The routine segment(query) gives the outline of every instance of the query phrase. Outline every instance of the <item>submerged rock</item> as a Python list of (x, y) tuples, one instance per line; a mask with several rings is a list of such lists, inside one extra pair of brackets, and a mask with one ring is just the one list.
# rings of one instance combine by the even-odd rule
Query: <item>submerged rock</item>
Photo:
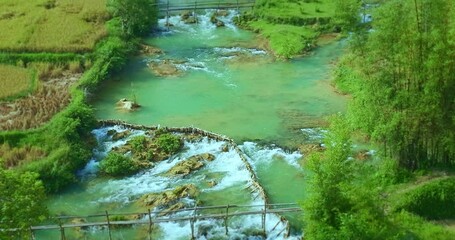
[(148, 67), (153, 70), (154, 73), (159, 76), (176, 76), (180, 74), (182, 72), (177, 68), (176, 64), (181, 64), (180, 61), (176, 61), (167, 59), (159, 62), (152, 62), (148, 63)]
[(200, 169), (201, 168), (205, 165), (204, 161), (212, 161), (216, 158), (215, 157), (214, 155), (208, 153), (204, 153), (204, 154), (195, 155), (177, 164), (169, 170), (166, 174), (169, 175), (176, 175), (185, 176), (196, 170)]
[(112, 139), (113, 141), (117, 141), (126, 137), (130, 135), (132, 131), (128, 130), (120, 132), (118, 132), (114, 130), (110, 130), (109, 132), (108, 130), (108, 135), (112, 135)]
[(140, 50), (142, 54), (147, 55), (159, 55), (164, 53), (161, 49), (148, 45), (142, 44), (141, 46), (141, 50)]

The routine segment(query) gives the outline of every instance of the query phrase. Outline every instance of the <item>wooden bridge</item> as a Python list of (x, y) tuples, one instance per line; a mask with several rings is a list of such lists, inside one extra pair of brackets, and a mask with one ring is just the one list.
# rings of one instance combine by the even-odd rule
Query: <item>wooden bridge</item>
[[(132, 213), (110, 213), (106, 211), (103, 213), (85, 216), (57, 216), (50, 219), (53, 224), (29, 227), (29, 233), (30, 239), (34, 240), (36, 231), (56, 230), (60, 231), (61, 240), (66, 240), (65, 229), (85, 229), (93, 227), (101, 227), (107, 229), (109, 235), (109, 239), (112, 240), (111, 230), (116, 227), (121, 226), (127, 226), (144, 225), (148, 226), (148, 233), (149, 239), (152, 239), (152, 229), (155, 224), (167, 222), (189, 222), (191, 230), (191, 239), (195, 239), (196, 233), (194, 225), (198, 220), (213, 219), (224, 220), (225, 234), (228, 235), (229, 219), (240, 216), (253, 215), (261, 215), (261, 229), (266, 236), (266, 227), (267, 215), (272, 214), (278, 215), (279, 219), (273, 226), (274, 226), (269, 232), (277, 232), (271, 237), (276, 237), (281, 235), (290, 236), (290, 226), (288, 221), (278, 214), (301, 212), (301, 208), (295, 203), (270, 204), (267, 195), (262, 187), (259, 183), (256, 175), (248, 161), (246, 155), (237, 145), (234, 140), (224, 136), (197, 128), (191, 127), (169, 127), (149, 126), (129, 124), (118, 120), (102, 120), (98, 122), (103, 126), (122, 126), (126, 128), (146, 131), (151, 130), (159, 130), (163, 132), (167, 132), (189, 134), (194, 134), (218, 141), (224, 141), (233, 148), (245, 164), (246, 169), (250, 172), (250, 176), (252, 180), (248, 188), (257, 193), (254, 199), (261, 197), (265, 203), (260, 205), (235, 205), (207, 206), (203, 207), (199, 206), (170, 211), (152, 211)], [(23, 229), (0, 229), (0, 231), (23, 231)], [(277, 228), (280, 226), (285, 226), (280, 229)]]
[(217, 0), (211, 0), (205, 1), (201, 0), (187, 3), (171, 4), (168, 0), (167, 2), (157, 1), (158, 2), (152, 6), (157, 6), (160, 12), (166, 12), (168, 16), (170, 12), (180, 11), (184, 11), (188, 10), (191, 11), (211, 9), (219, 9), (217, 10), (226, 9), (236, 9), (238, 10), (248, 8), (253, 8), (255, 4), (255, 0), (228, 0), (220, 1), (222, 0), (215, 1)]
[[(148, 225), (148, 235), (150, 240), (152, 239), (152, 231), (154, 224), (166, 222), (189, 222), (191, 230), (191, 239), (195, 239), (195, 234), (194, 223), (199, 220), (212, 219), (220, 219), (224, 220), (225, 234), (229, 235), (228, 226), (229, 219), (236, 216), (255, 215), (261, 215), (261, 226), (264, 236), (266, 235), (266, 228), (267, 214), (279, 214), (300, 212), (301, 210), (297, 204), (293, 203), (287, 203), (283, 204), (245, 205), (228, 205), (186, 208), (172, 211), (151, 211), (150, 208), (147, 212), (127, 213), (109, 213), (106, 210), (105, 213), (85, 216), (56, 216), (51, 219), (59, 224), (35, 226), (30, 227), (30, 239), (35, 240), (35, 231), (56, 230), (60, 230), (60, 240), (66, 240), (65, 229), (73, 228), (84, 229), (92, 227), (103, 227), (107, 228), (109, 239), (112, 240), (111, 230), (117, 226)], [(281, 217), (273, 226), (272, 231), (278, 231), (276, 238), (282, 234), (289, 236), (290, 232), (290, 228), (289, 224), (285, 218)], [(21, 229), (0, 229), (3, 231), (18, 231)], [(285, 227), (281, 229), (277, 229), (281, 222)], [(133, 219), (131, 220), (111, 220), (113, 219)], [(90, 223), (89, 219), (96, 219)]]

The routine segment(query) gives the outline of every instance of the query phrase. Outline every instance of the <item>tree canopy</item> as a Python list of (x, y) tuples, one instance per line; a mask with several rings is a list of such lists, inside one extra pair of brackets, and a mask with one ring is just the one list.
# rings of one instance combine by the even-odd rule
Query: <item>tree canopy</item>
[(455, 19), (455, 4), (449, 0), (437, 1), (423, 0), (407, 1), (391, 0), (382, 4), (373, 15), (373, 27), (362, 50), (354, 49), (353, 65), (356, 69), (355, 76), (341, 76), (354, 84), (353, 99), (349, 112), (353, 125), (359, 128), (369, 135), (371, 139), (381, 143), (386, 155), (399, 159), (402, 166), (412, 169), (441, 165), (449, 166), (455, 164), (455, 74)]
[(44, 204), (45, 197), (45, 191), (42, 182), (37, 180), (38, 174), (27, 172), (21, 174), (8, 170), (4, 170), (0, 168), (0, 229), (18, 228), (21, 231), (12, 232), (0, 231), (0, 239), (11, 239), (11, 237), (23, 236), (24, 232), (30, 226), (44, 220), (47, 215), (47, 209)]
[(156, 24), (157, 20), (157, 8), (154, 4), (157, 2), (154, 0), (109, 0), (107, 5), (110, 13), (115, 17), (119, 18), (121, 25), (122, 30), (125, 36), (143, 36), (151, 32), (152, 27)]

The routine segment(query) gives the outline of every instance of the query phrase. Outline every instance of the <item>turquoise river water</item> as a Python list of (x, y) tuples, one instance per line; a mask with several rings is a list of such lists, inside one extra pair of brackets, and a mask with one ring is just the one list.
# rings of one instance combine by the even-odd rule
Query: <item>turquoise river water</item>
[[(262, 43), (255, 34), (236, 28), (231, 22), (234, 12), (220, 19), (226, 23), (225, 27), (217, 28), (209, 21), (211, 13), (199, 14), (199, 25), (186, 25), (177, 17), (171, 17), (170, 21), (174, 26), (168, 31), (157, 32), (145, 41), (149, 44), (163, 50), (163, 54), (133, 58), (124, 71), (104, 83), (96, 94), (92, 103), (99, 119), (118, 119), (137, 124), (169, 126), (193, 126), (228, 136), (236, 141), (247, 155), (252, 166), (272, 203), (297, 202), (304, 198), (303, 180), (304, 172), (300, 165), (303, 158), (302, 153), (286, 151), (277, 146), (297, 146), (310, 140), (319, 141), (321, 132), (317, 129), (328, 115), (346, 110), (346, 98), (335, 93), (329, 82), (331, 66), (343, 49), (341, 42), (334, 42), (318, 48), (308, 56), (295, 58), (287, 61), (277, 59), (259, 47)], [(48, 206), (53, 214), (82, 215), (102, 213), (106, 210), (113, 213), (146, 211), (133, 202), (143, 194), (167, 190), (186, 183), (192, 183), (202, 190), (199, 199), (187, 199), (185, 204), (194, 205), (198, 201), (207, 205), (240, 204), (260, 204), (263, 200), (255, 198), (246, 186), (250, 180), (241, 160), (232, 148), (227, 152), (219, 151), (224, 142), (205, 140), (195, 143), (186, 142), (182, 152), (150, 169), (135, 175), (123, 178), (108, 178), (97, 175), (97, 164), (113, 147), (122, 145), (133, 136), (147, 134), (142, 131), (133, 131), (128, 138), (115, 141), (106, 133), (110, 130), (125, 131), (121, 126), (97, 129), (93, 131), (99, 143), (89, 164), (79, 172), (81, 183), (49, 199)], [(213, 220), (197, 221), (197, 239), (248, 239), (247, 230), (261, 225), (260, 218), (244, 217), (232, 220), (230, 227), (231, 236), (225, 236), (222, 224)], [(193, 155), (208, 152), (216, 156), (216, 160), (185, 178), (166, 177), (162, 174), (178, 162)], [(191, 229), (187, 223), (162, 223), (154, 233), (154, 239), (189, 239)], [(96, 227), (85, 230), (66, 230), (67, 239), (107, 239), (106, 228)], [(140, 227), (113, 229), (113, 239), (146, 239), (147, 227)], [(142, 107), (132, 112), (116, 109), (116, 102), (123, 98), (135, 98)], [(274, 226), (280, 216), (269, 216), (268, 239), (283, 239)], [(170, 76), (159, 76), (149, 65), (156, 67), (163, 64), (178, 74)], [(37, 231), (37, 239), (59, 239), (60, 231)], [(299, 214), (289, 215), (296, 238), (301, 234)], [(209, 187), (207, 181), (216, 181), (217, 185)], [(159, 24), (164, 25), (164, 19)]]

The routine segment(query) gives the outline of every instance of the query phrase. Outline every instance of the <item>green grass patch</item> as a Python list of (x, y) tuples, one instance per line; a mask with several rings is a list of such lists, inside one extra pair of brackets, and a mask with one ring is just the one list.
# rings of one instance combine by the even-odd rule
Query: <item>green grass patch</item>
[(329, 17), (333, 16), (335, 10), (335, 6), (332, 0), (320, 0), (316, 1), (314, 0), (292, 1), (285, 0), (271, 1), (264, 0), (260, 1), (257, 1), (256, 7), (258, 8), (256, 13), (263, 16), (267, 16), (273, 18), (312, 18)]
[(3, 0), (0, 14), (0, 51), (15, 52), (84, 52), (91, 51), (97, 42), (107, 34), (104, 24), (107, 19), (109, 19), (109, 15), (106, 10), (106, 0), (38, 0), (34, 1), (22, 0)]
[(238, 22), (239, 25), (260, 33), (268, 40), (270, 49), (279, 57), (287, 58), (301, 54), (315, 46), (315, 39), (323, 32), (330, 29), (330, 25), (331, 19), (335, 12), (335, 4), (329, 0), (305, 0), (301, 1), (285, 0), (261, 0), (256, 2), (255, 8), (251, 12), (246, 12)]
[(35, 75), (32, 71), (25, 68), (10, 65), (6, 65), (0, 64), (0, 99), (4, 100), (8, 100), (17, 97), (22, 96), (32, 91), (35, 87), (36, 83), (36, 79)]
[(311, 28), (306, 26), (298, 26), (282, 24), (271, 24), (264, 20), (259, 20), (250, 23), (250, 25), (254, 31), (261, 32), (263, 36), (269, 40), (270, 47), (275, 54), (287, 58), (302, 53), (305, 49), (311, 47), (314, 40), (320, 33)]
[(450, 178), (445, 178), (434, 180), (410, 190), (400, 195), (396, 205), (394, 208), (398, 211), (403, 210), (413, 213), (431, 220), (438, 219), (455, 219), (455, 177), (448, 177)]

